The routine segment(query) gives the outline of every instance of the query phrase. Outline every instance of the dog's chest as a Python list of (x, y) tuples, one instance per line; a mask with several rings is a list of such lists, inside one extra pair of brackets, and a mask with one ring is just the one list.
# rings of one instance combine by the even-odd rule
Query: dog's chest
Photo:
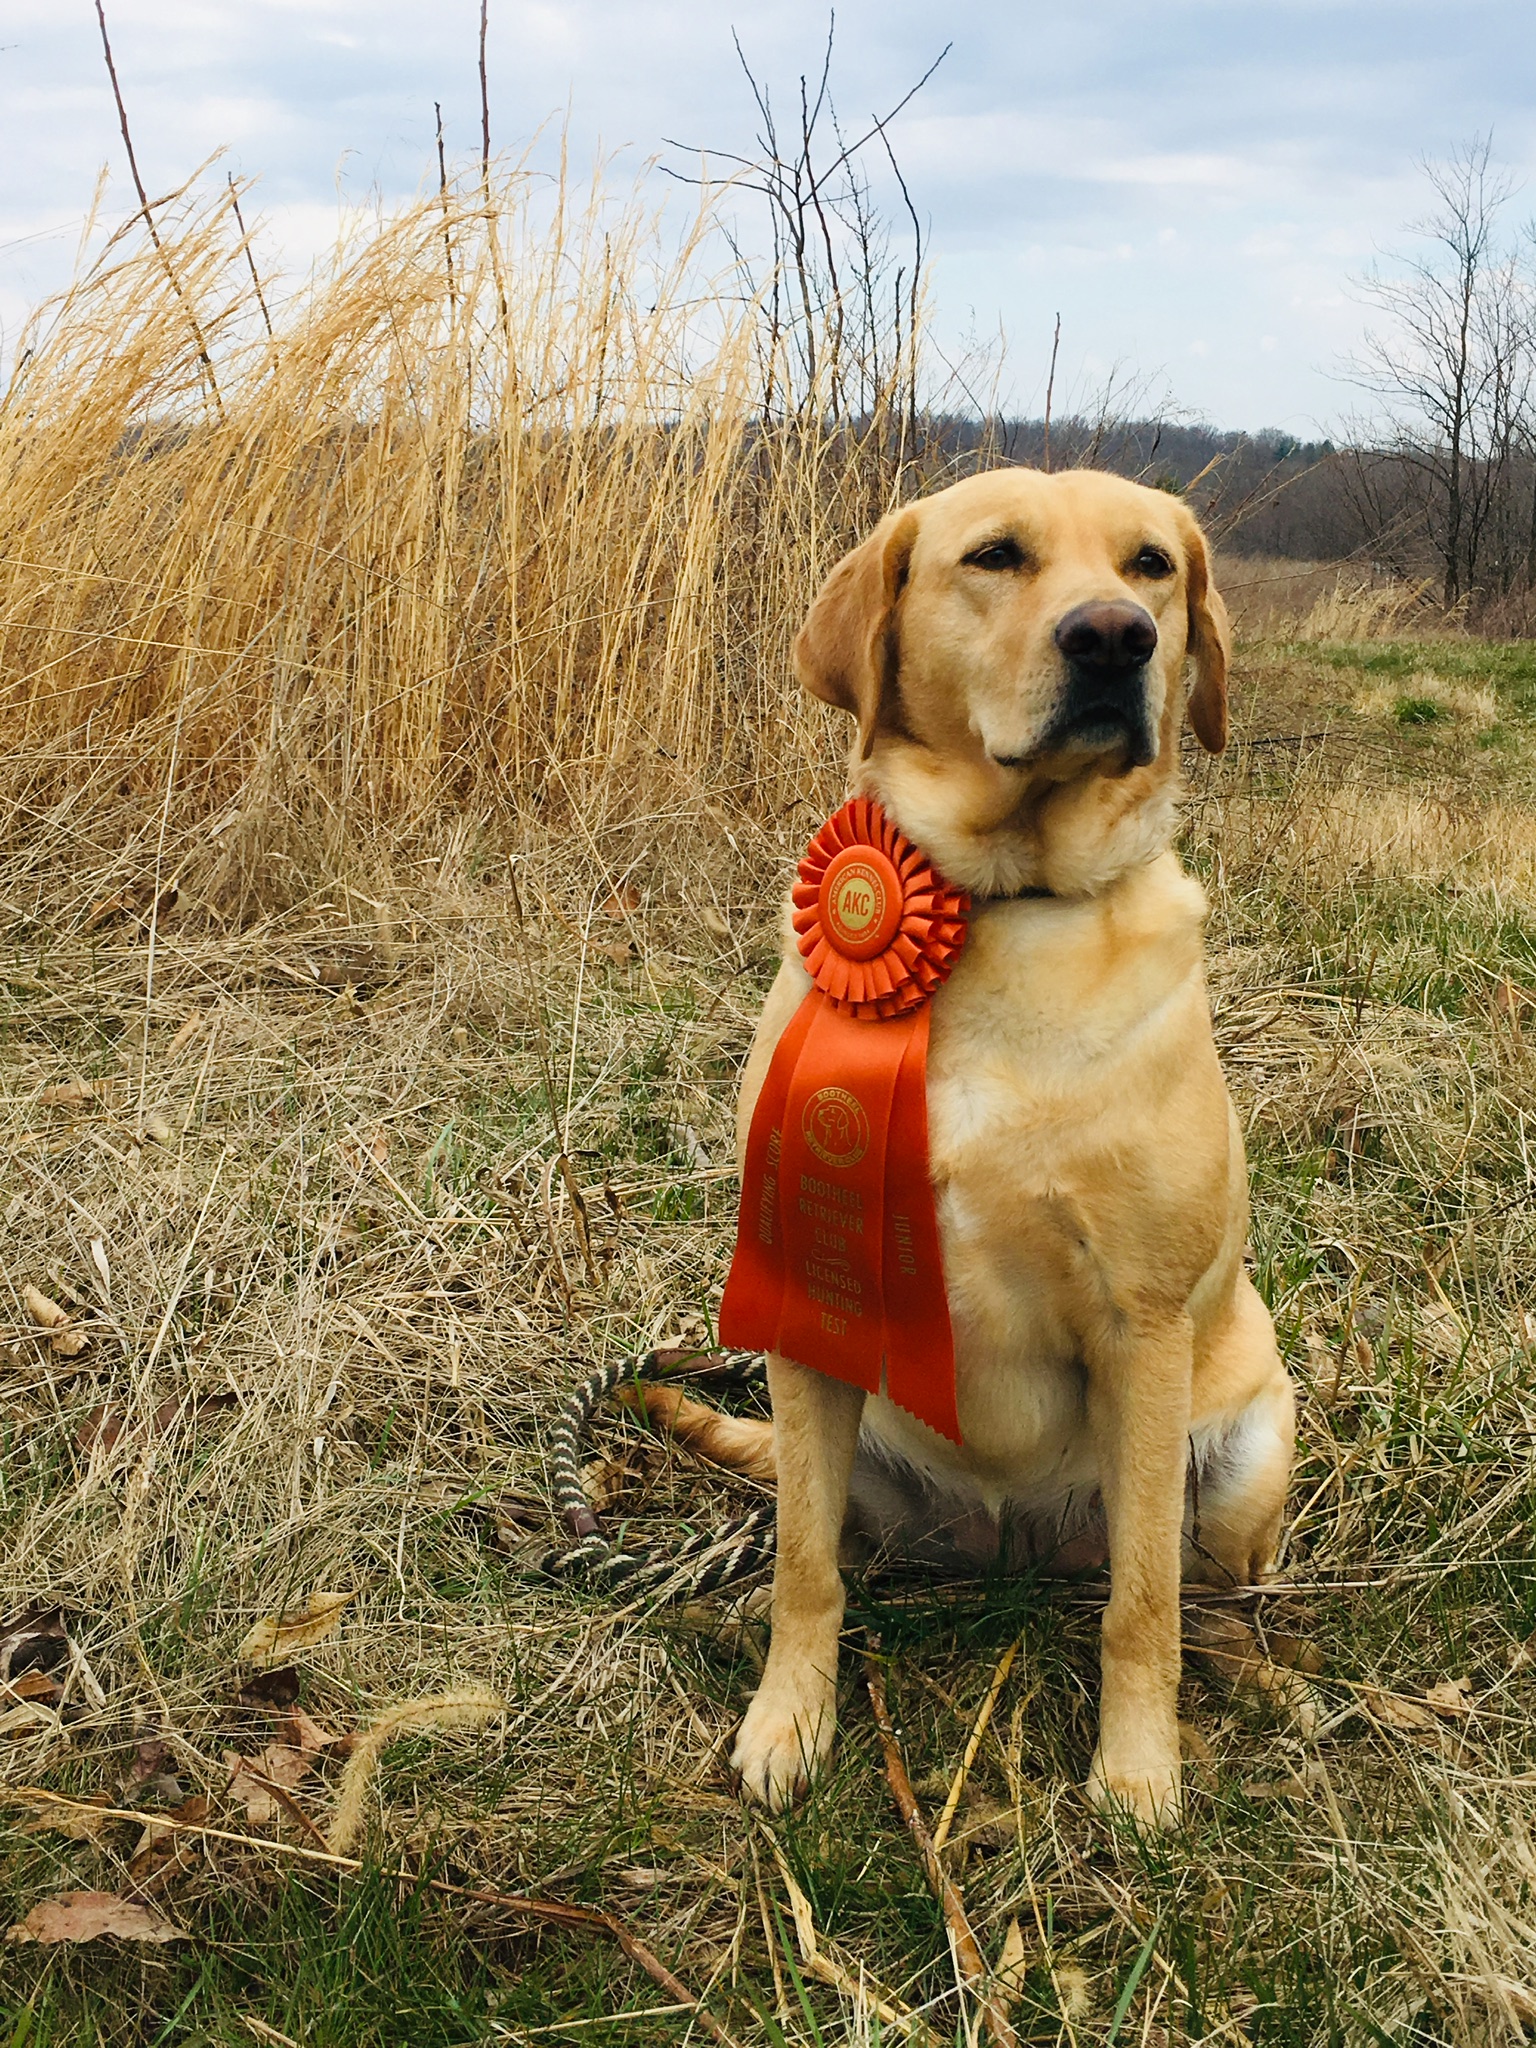
[(933, 1006), (928, 1074), (930, 1154), (933, 1173), (961, 1229), (1021, 1203), (1051, 1205), (1096, 1194), (1116, 1171), (1111, 1163), (1170, 1142), (1161, 1112), (1168, 1084), (1180, 1080), (1191, 1051), (1209, 1048), (1200, 941), (1204, 894), (1169, 855), (1103, 900), (1028, 899), (985, 906), (974, 916), (965, 952)]
[[(956, 1463), (1006, 1489), (1071, 1487), (1084, 1471), (1082, 1328), (1091, 1310), (1189, 1238), (1189, 1179), (1225, 1186), (1225, 1099), (1211, 1046), (1200, 951), (1203, 896), (1171, 860), (1126, 903), (1031, 901), (988, 907), (976, 917), (963, 959), (934, 1004), (928, 1078), (929, 1138), (967, 1450)], [(931, 1464), (935, 1447), (883, 1400), (868, 1415), (874, 1434), (911, 1461)]]

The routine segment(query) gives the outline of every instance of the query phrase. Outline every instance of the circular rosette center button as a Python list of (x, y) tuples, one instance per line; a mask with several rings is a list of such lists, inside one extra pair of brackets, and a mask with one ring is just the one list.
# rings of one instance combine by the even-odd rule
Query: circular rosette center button
[(898, 933), (902, 921), (904, 894), (898, 871), (882, 850), (866, 845), (844, 847), (829, 863), (818, 890), (818, 906), (822, 928), (831, 945), (846, 958), (864, 962), (884, 952)]

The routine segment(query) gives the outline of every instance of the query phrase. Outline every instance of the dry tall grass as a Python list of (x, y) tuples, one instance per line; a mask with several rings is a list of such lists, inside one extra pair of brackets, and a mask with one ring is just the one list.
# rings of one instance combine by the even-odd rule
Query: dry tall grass
[(1446, 617), (1432, 597), (1432, 580), (1408, 581), (1352, 564), (1301, 561), (1259, 556), (1223, 555), (1220, 581), (1231, 613), (1245, 635), (1308, 642), (1356, 642), (1445, 631)]
[(171, 828), (219, 819), (217, 858), (191, 857), (210, 902), (273, 886), (296, 826), (330, 847), (377, 843), (442, 812), (601, 825), (711, 790), (757, 816), (782, 812), (826, 750), (822, 717), (787, 684), (786, 642), (825, 563), (884, 507), (908, 456), (892, 406), (912, 374), (908, 355), (887, 362), (872, 415), (835, 433), (823, 430), (824, 392), (797, 388), (788, 349), (742, 294), (706, 211), (678, 238), (638, 202), (516, 175), (356, 224), (309, 281), (291, 292), (255, 276), (226, 195), (163, 219), (158, 250), (129, 224), (25, 337), (0, 422), (0, 741), (7, 760), (0, 837), (14, 841), (19, 823), (151, 814)]

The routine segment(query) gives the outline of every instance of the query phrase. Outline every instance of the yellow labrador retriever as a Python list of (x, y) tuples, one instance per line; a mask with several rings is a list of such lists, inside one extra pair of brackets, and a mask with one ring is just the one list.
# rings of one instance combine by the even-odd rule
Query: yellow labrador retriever
[[(968, 941), (951, 978), (934, 997), (928, 1077), (931, 1166), (954, 1334), (961, 1445), (949, 1443), (890, 1402), (776, 1356), (769, 1359), (779, 1516), (770, 1655), (732, 1756), (746, 1792), (777, 1809), (800, 1792), (833, 1741), (844, 1558), (861, 1549), (973, 1564), (995, 1556), (1110, 1566), (1111, 1594), (1103, 1619), (1101, 1720), (1088, 1793), (1147, 1821), (1177, 1817), (1181, 1576), (1245, 1585), (1271, 1563), (1293, 1456), (1293, 1395), (1266, 1310), (1243, 1268), (1248, 1212), (1243, 1144), (1214, 1051), (1201, 954), (1205, 896), (1172, 852), (1186, 663), (1190, 725), (1209, 750), (1226, 744), (1227, 625), (1197, 522), (1175, 497), (1098, 473), (1009, 469), (967, 480), (891, 515), (830, 573), (794, 646), (805, 687), (858, 719), (851, 778), (975, 901)], [(791, 944), (764, 1010), (747, 1067), (738, 1120), (742, 1143), (776, 1042), (810, 985)], [(719, 1451), (741, 1464), (752, 1426), (721, 1421)]]

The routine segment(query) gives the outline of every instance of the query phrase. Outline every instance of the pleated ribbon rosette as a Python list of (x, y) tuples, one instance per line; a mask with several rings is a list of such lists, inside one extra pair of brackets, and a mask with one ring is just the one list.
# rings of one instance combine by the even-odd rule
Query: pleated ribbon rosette
[(735, 1252), (720, 1312), (720, 1340), (731, 1347), (772, 1351), (873, 1393), (880, 1391), (940, 1434), (959, 1442), (952, 1335), (929, 1169), (926, 1072), (931, 996), (950, 974), (966, 938), (969, 897), (950, 887), (872, 798), (855, 797), (819, 830), (801, 861), (792, 901), (797, 944), (815, 984), (778, 1042), (749, 1130)]

